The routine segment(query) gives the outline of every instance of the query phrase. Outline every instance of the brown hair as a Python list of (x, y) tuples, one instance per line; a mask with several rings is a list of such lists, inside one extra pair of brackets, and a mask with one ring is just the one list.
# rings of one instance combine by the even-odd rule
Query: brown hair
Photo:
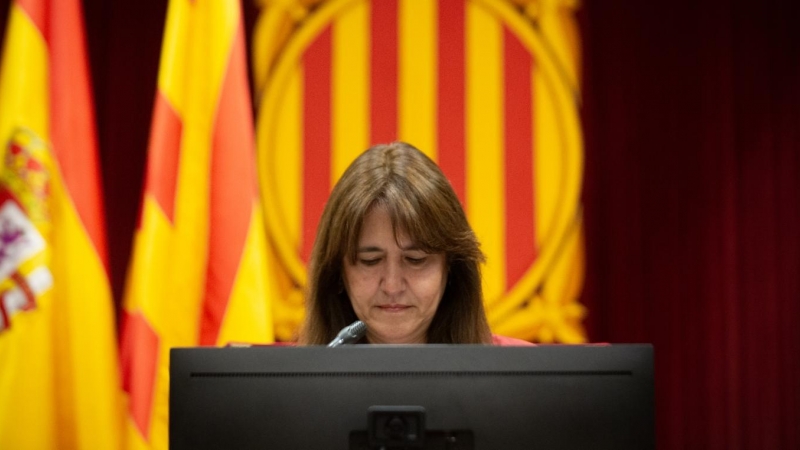
[(387, 208), (396, 235), (401, 229), (423, 250), (429, 253), (445, 253), (448, 269), (447, 284), (440, 303), (428, 330), (428, 343), (491, 343), (491, 335), (484, 311), (479, 264), (485, 259), (460, 203), (449, 182), (436, 164), (416, 148), (403, 142), (373, 146), (353, 161), (334, 188), (322, 214), (310, 260), (306, 304), (306, 318), (300, 333), (299, 343), (310, 345), (326, 344), (335, 337), (339, 330), (357, 319), (343, 284), (343, 264), (345, 256), (355, 263), (358, 242), (364, 217), (376, 204)]

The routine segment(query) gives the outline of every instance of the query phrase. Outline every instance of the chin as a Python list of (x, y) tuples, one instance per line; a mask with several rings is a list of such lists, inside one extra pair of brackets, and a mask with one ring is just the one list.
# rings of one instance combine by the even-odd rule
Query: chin
[(414, 338), (413, 333), (402, 333), (394, 332), (392, 333), (377, 333), (373, 336), (375, 341), (382, 343), (389, 344), (403, 344), (418, 343)]

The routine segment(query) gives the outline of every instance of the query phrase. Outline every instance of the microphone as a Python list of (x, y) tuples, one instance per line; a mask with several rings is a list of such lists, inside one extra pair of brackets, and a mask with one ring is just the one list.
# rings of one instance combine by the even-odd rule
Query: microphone
[(365, 333), (367, 328), (363, 321), (358, 320), (343, 328), (338, 334), (327, 346), (330, 347), (337, 347), (341, 345), (356, 343)]

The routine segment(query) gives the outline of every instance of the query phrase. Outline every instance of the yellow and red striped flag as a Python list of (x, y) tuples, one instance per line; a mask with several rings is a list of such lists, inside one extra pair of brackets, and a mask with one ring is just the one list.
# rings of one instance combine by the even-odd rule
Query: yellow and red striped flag
[(108, 276), (95, 126), (80, 0), (18, 0), (11, 4), (0, 72), (0, 141), (3, 147), (3, 164), (0, 173), (0, 448), (19, 449), (75, 448), (79, 449), (118, 448), (121, 442), (122, 410), (113, 305)]
[(266, 281), (265, 238), (256, 177), (252, 110), (249, 92), (242, 13), (239, 0), (171, 0), (168, 7), (152, 123), (143, 200), (125, 292), (121, 358), (128, 410), (127, 441), (130, 448), (166, 448), (168, 444), (168, 419), (169, 349), (174, 347), (224, 345), (230, 342), (271, 342), (273, 337)]
[(285, 0), (280, 2), (264, 1), (254, 32), (254, 79), (258, 94), (257, 147), (270, 253), (275, 269), (269, 273), (279, 289), (273, 310), (277, 339), (290, 340), (304, 315), (303, 291), (307, 280), (306, 270), (319, 218), (330, 191), (351, 161), (371, 144), (401, 140), (417, 146), (439, 164), (458, 195), (487, 258), (482, 275), (487, 314), (493, 332), (533, 341), (575, 343), (587, 339), (582, 322), (586, 310), (579, 302), (584, 271), (580, 197), (583, 172), (583, 148), (578, 107), (580, 50), (575, 14), (579, 1), (571, 0), (389, 0)]

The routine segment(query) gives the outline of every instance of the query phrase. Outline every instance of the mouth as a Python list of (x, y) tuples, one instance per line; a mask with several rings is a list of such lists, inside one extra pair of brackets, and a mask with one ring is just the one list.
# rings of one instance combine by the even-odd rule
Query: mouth
[(408, 305), (394, 304), (389, 304), (385, 305), (378, 305), (378, 307), (381, 311), (389, 313), (399, 313), (411, 308), (412, 307)]

